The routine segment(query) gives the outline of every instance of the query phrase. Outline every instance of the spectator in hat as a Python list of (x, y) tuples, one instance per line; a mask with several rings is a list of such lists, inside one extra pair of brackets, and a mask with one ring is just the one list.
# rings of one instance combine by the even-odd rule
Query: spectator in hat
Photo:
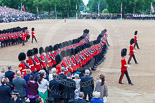
[(5, 77), (7, 77), (12, 84), (12, 80), (15, 74), (12, 70), (12, 67), (10, 66), (9, 65), (8, 70), (9, 71), (5, 72)]
[(11, 99), (9, 103), (24, 103), (20, 97), (19, 96), (19, 92), (17, 90), (13, 90), (11, 93), (12, 98)]
[(12, 81), (14, 88), (15, 86), (15, 90), (19, 90), (18, 91), (23, 102), (25, 101), (26, 91), (27, 90), (25, 90), (27, 85), (25, 80), (21, 78), (21, 73), (19, 70), (17, 73), (17, 77), (13, 79), (13, 83)]
[(38, 84), (35, 80), (35, 78), (31, 75), (30, 74), (30, 79), (27, 83), (28, 91), (28, 98), (30, 99), (30, 103), (36, 103), (36, 98), (38, 98)]
[(6, 85), (7, 81), (7, 79), (6, 78), (2, 78), (1, 83), (2, 85), (0, 87), (0, 103), (9, 103), (11, 98), (10, 92), (11, 94), (11, 88), (10, 87)]
[(93, 94), (94, 98), (93, 96), (93, 100), (92, 98), (90, 103), (103, 103), (102, 99), (100, 99), (100, 92), (96, 92), (96, 90)]

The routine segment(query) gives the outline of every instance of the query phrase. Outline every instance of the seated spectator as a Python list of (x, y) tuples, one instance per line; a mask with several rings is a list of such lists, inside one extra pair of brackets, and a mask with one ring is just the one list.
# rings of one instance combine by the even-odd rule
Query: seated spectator
[(5, 74), (5, 78), (6, 76), (12, 84), (12, 80), (15, 74), (12, 70), (12, 67), (10, 66), (9, 65), (8, 70)]
[(94, 92), (93, 95), (94, 96), (93, 99), (92, 98), (90, 103), (103, 103), (102, 99), (100, 99), (100, 92)]
[(40, 75), (37, 81), (38, 81), (38, 87), (39, 85), (38, 89), (39, 95), (44, 101), (44, 103), (48, 102), (46, 100), (48, 96), (48, 92), (49, 82), (48, 82), (46, 78), (45, 80), (46, 76), (45, 70), (44, 72), (40, 72)]
[(100, 99), (102, 99), (104, 103), (108, 100), (106, 99), (108, 95), (108, 89), (107, 84), (105, 80), (105, 77), (102, 73), (100, 76), (100, 80), (97, 81), (95, 91), (100, 92)]
[(0, 87), (0, 103), (9, 103), (11, 98), (11, 94), (10, 96), (11, 92), (11, 88), (10, 87), (6, 85), (7, 79), (6, 78), (2, 78), (1, 83), (2, 85)]
[[(1, 68), (0, 76), (0, 82), (2, 79), (5, 75), (5, 69), (3, 68)], [(0, 87), (2, 85), (1, 82), (0, 83)]]
[(84, 93), (84, 98), (86, 101), (87, 94), (89, 98), (89, 102), (91, 100), (93, 91), (94, 89), (94, 82), (93, 77), (90, 76), (90, 72), (87, 68), (87, 70), (85, 70), (85, 75), (81, 77), (80, 88), (83, 93)]
[(18, 91), (20, 95), (20, 99), (21, 98), (23, 102), (25, 102), (26, 90), (25, 90), (27, 85), (25, 80), (21, 78), (21, 72), (19, 71), (18, 70), (16, 75), (17, 75), (16, 79), (15, 77), (12, 82), (14, 87), (15, 87), (15, 90), (19, 90)]
[(86, 101), (82, 98), (84, 98), (84, 94), (85, 93), (81, 92), (80, 91), (79, 96), (78, 98), (74, 100), (74, 103), (86, 103)]
[(30, 103), (36, 103), (36, 98), (38, 98), (38, 85), (36, 81), (35, 81), (33, 76), (31, 75), (30, 74), (30, 79), (27, 83), (28, 93), (28, 98), (30, 99)]
[(50, 81), (49, 86), (50, 92), (50, 96), (49, 97), (54, 99), (54, 103), (60, 103), (60, 94), (61, 96), (60, 91), (60, 87), (61, 89), (60, 85), (61, 87), (60, 83), (56, 77), (57, 77), (57, 76), (56, 72), (54, 75), (53, 73), (53, 80)]
[(8, 103), (23, 103), (22, 100), (19, 96), (19, 92), (17, 90), (13, 90), (11, 94), (12, 97), (10, 102)]

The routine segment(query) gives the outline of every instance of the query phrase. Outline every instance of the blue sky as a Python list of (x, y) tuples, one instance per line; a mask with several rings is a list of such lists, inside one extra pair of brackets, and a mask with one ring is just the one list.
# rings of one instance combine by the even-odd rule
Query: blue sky
[(87, 5), (89, 0), (83, 0), (84, 4)]

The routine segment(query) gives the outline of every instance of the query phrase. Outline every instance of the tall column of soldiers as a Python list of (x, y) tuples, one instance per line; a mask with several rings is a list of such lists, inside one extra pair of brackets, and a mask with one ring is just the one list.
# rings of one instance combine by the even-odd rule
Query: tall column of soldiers
[[(85, 29), (83, 35), (77, 39), (72, 40), (68, 41), (52, 46), (51, 45), (44, 48), (42, 47), (40, 47), (38, 51), (37, 47), (27, 51), (27, 55), (28, 59), (26, 61), (26, 54), (23, 52), (20, 53), (18, 57), (19, 61), (20, 61), (19, 68), (22, 74), (25, 75), (26, 75), (26, 70), (29, 69), (33, 72), (36, 72), (42, 69), (44, 69), (48, 74), (52, 67), (54, 67), (57, 69), (57, 73), (58, 75), (61, 71), (60, 72), (61, 67), (65, 67), (65, 75), (68, 71), (69, 72), (73, 73), (79, 71), (79, 72), (83, 72), (86, 69), (90, 69), (95, 70), (98, 65), (102, 62), (103, 62), (105, 53), (106, 53), (107, 47), (106, 38), (107, 40), (107, 35), (103, 35), (106, 33), (106, 30), (103, 30), (96, 40), (89, 42), (89, 30)], [(38, 54), (39, 52), (40, 56)]]
[[(0, 44), (1, 48), (9, 46), (18, 45), (16, 44), (21, 44), (23, 41), (23, 38), (25, 42), (26, 40), (27, 42), (30, 37), (28, 30), (28, 28), (26, 27), (23, 28), (17, 27), (13, 28), (0, 31)], [(24, 35), (22, 35), (23, 33)], [(24, 38), (22, 37), (24, 36)]]
[(119, 81), (120, 84), (124, 84), (122, 81), (122, 80), (124, 76), (124, 73), (126, 75), (128, 82), (128, 84), (133, 85), (135, 85), (131, 82), (128, 72), (128, 68), (130, 68), (131, 60), (133, 58), (135, 62), (135, 64), (139, 64), (138, 63), (136, 59), (135, 54), (136, 51), (135, 50), (137, 46), (137, 49), (140, 49), (138, 44), (138, 40), (137, 37), (138, 31), (135, 31), (134, 36), (135, 37), (130, 40), (130, 45), (129, 58), (127, 63), (125, 58), (127, 54), (127, 49), (125, 48), (124, 47), (121, 51), (121, 58), (122, 56), (121, 61), (121, 66), (122, 64), (121, 69), (121, 73)]

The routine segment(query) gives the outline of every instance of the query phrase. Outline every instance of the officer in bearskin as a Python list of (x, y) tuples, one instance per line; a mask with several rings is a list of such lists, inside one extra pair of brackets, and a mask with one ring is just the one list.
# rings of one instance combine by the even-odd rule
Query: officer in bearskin
[(26, 54), (23, 52), (21, 52), (18, 56), (18, 61), (19, 59), (20, 63), (18, 66), (21, 73), (21, 74), (25, 76), (26, 74), (27, 76), (26, 71), (28, 69), (30, 69), (29, 65), (26, 63), (25, 64)]
[(135, 41), (133, 37), (130, 41), (130, 50), (129, 54), (130, 56), (128, 60), (128, 64), (132, 64), (130, 62), (132, 58), (134, 59), (135, 63), (135, 64), (139, 64), (138, 63), (136, 59), (134, 54), (136, 51), (135, 52), (134, 47)]
[(127, 68), (131, 67), (128, 65), (127, 66), (126, 59), (125, 58), (127, 53), (127, 49), (125, 48), (121, 50), (121, 58), (122, 56), (121, 61), (121, 66), (122, 64), (121, 69), (121, 73), (119, 81), (120, 84), (123, 84), (122, 80), (124, 75), (125, 74), (127, 78), (129, 84), (132, 85), (134, 84), (132, 83), (128, 74)]

